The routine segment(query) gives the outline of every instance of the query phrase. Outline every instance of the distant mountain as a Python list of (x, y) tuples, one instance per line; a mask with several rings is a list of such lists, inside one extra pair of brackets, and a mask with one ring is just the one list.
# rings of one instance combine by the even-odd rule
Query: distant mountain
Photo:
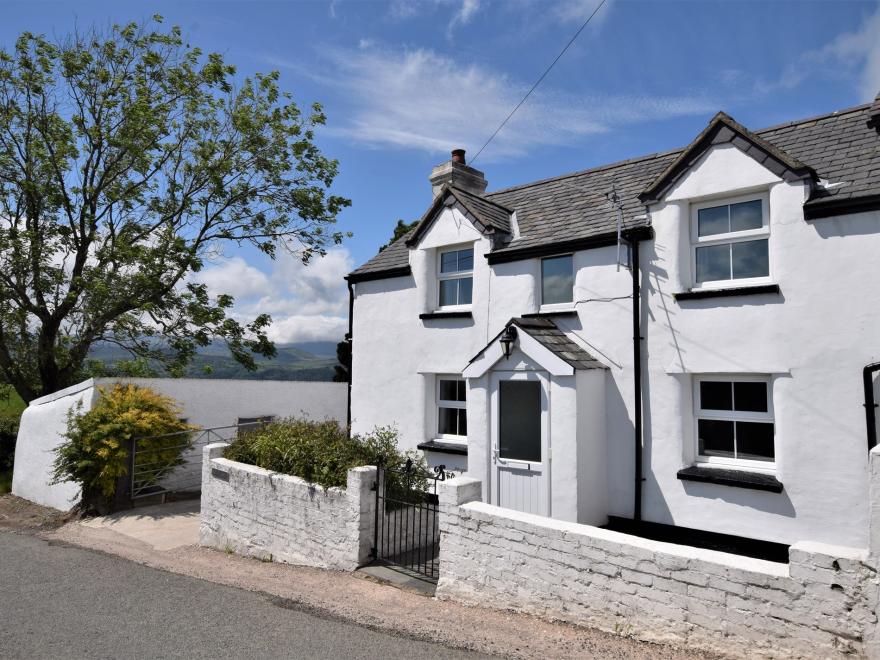
[[(331, 381), (334, 374), (334, 367), (337, 363), (335, 342), (307, 342), (276, 345), (277, 355), (272, 359), (256, 357), (257, 371), (248, 371), (232, 358), (224, 344), (218, 342), (199, 350), (185, 376), (193, 378), (271, 380)], [(117, 346), (109, 344), (96, 344), (90, 352), (89, 357), (102, 362), (110, 368), (119, 361), (130, 360), (131, 356)], [(162, 370), (159, 364), (150, 364), (161, 376)]]

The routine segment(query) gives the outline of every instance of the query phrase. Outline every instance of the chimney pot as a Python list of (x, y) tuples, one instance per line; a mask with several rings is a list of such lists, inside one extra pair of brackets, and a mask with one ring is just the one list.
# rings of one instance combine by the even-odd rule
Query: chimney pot
[(451, 159), (434, 167), (429, 178), (432, 186), (432, 191), (435, 198), (442, 190), (444, 186), (449, 185), (464, 189), (479, 195), (483, 194), (488, 186), (483, 172), (467, 165), (465, 158), (466, 150), (458, 148), (451, 151)]

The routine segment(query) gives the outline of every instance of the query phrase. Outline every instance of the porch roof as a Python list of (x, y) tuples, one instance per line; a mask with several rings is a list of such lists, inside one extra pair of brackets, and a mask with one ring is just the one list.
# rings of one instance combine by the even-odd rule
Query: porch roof
[[(499, 340), (507, 327), (514, 325), (548, 355), (565, 364), (569, 375), (575, 370), (586, 369), (607, 369), (607, 367), (566, 335), (552, 320), (544, 318), (529, 318), (515, 317), (506, 323), (503, 329), (476, 355), (469, 361), (468, 366), (463, 372), (466, 377), (482, 375), (500, 358)], [(521, 340), (520, 349), (529, 354), (531, 349)], [(540, 362), (542, 358), (537, 355), (529, 355)], [(551, 367), (550, 372), (556, 373)], [(484, 363), (478, 366), (478, 362)], [(558, 375), (563, 375), (561, 371)]]

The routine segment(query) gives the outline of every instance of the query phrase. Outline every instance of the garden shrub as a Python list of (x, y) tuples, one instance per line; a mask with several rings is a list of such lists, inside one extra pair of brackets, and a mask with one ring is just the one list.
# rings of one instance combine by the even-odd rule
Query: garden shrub
[(224, 458), (253, 465), (275, 472), (297, 476), (307, 481), (326, 487), (346, 487), (348, 469), (366, 465), (376, 465), (380, 456), (387, 468), (401, 468), (410, 458), (417, 467), (424, 469), (424, 459), (415, 452), (401, 452), (397, 447), (398, 433), (394, 428), (380, 427), (365, 435), (355, 435), (349, 438), (344, 428), (334, 421), (318, 422), (293, 418), (289, 418), (270, 423), (256, 430), (241, 435), (224, 450)]
[(137, 463), (135, 470), (148, 464), (154, 471), (148, 481), (155, 484), (177, 466), (184, 462), (182, 456), (191, 441), (191, 432), (197, 428), (179, 419), (181, 411), (174, 400), (161, 394), (150, 388), (129, 384), (118, 384), (109, 389), (99, 388), (100, 398), (89, 412), (81, 413), (81, 406), (68, 414), (66, 441), (58, 447), (54, 467), (53, 483), (73, 481), (81, 485), (82, 499), (78, 508), (84, 512), (105, 512), (111, 509), (120, 479), (128, 475), (132, 440), (136, 438), (146, 438), (138, 443)]
[(11, 470), (13, 466), (14, 456), (18, 430), (19, 426), (19, 417), (5, 414), (0, 414), (0, 473)]

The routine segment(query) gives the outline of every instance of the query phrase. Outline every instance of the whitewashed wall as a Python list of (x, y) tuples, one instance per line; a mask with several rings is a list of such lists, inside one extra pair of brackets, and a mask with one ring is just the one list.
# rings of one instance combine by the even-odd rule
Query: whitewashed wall
[[(191, 423), (206, 428), (234, 425), (239, 418), (273, 415), (280, 417), (295, 416), (317, 420), (334, 419), (344, 425), (347, 415), (347, 384), (326, 382), (156, 378), (152, 379), (91, 379), (72, 387), (33, 401), (24, 411), (17, 441), (13, 478), (13, 494), (61, 510), (69, 510), (77, 503), (79, 491), (72, 483), (49, 486), (56, 449), (64, 440), (68, 413), (81, 401), (85, 413), (98, 398), (98, 388), (124, 382), (152, 388), (174, 399), (181, 407), (183, 416)], [(195, 477), (191, 482), (198, 483), (201, 463), (200, 446), (185, 456), (186, 463), (168, 478), (180, 480), (180, 473), (188, 473)]]
[(199, 539), (201, 545), (263, 559), (340, 570), (353, 570), (369, 562), (374, 525), (375, 495), (371, 489), (376, 480), (376, 467), (360, 467), (349, 470), (346, 488), (324, 488), (294, 476), (286, 475), (222, 458), (224, 442), (205, 446), (202, 467), (202, 492)]
[(67, 423), (68, 413), (79, 409), (83, 412), (90, 410), (97, 396), (92, 379), (32, 401), (22, 414), (17, 438), (13, 471), (12, 494), (42, 505), (67, 511), (79, 501), (80, 487), (72, 482), (51, 485), (55, 448), (62, 442)]
[[(861, 367), (880, 358), (880, 212), (806, 222), (803, 217), (804, 184), (783, 182), (737, 150), (719, 146), (672, 190), (664, 203), (649, 209), (657, 240), (642, 244), (645, 425), (644, 519), (785, 543), (807, 540), (855, 546), (865, 545), (867, 524), (867, 456), (861, 386)], [(397, 423), (407, 448), (432, 437), (425, 410), (433, 404), (424, 384), (437, 373), (457, 373), (512, 317), (537, 311), (540, 259), (488, 266), (484, 258), (475, 255), (473, 320), (420, 320), (418, 315), (430, 307), (430, 270), (419, 250), (411, 250), (413, 276), (355, 284), (352, 426), (363, 431), (377, 424)], [(676, 473), (693, 462), (692, 374), (702, 372), (773, 373), (778, 477), (786, 488), (779, 494), (677, 480)], [(632, 514), (634, 476), (631, 311), (629, 271), (617, 268), (615, 246), (575, 253), (575, 295), (579, 317), (556, 322), (609, 368), (605, 405), (608, 514), (626, 517)], [(771, 233), (771, 268), (783, 296), (758, 296), (676, 302), (671, 295), (690, 287), (689, 201), (757, 190), (769, 194)], [(480, 390), (469, 392), (469, 430), (488, 422)], [(483, 448), (468, 457), (469, 467), (480, 479), (490, 458)], [(475, 253), (484, 253), (489, 243), (480, 237)], [(466, 241), (464, 234), (443, 235), (444, 240)]]
[(441, 548), (437, 598), (504, 610), (515, 610), (652, 641), (670, 642), (728, 657), (876, 657), (877, 589), (876, 565), (866, 550), (812, 543), (792, 545), (789, 565), (649, 540), (607, 530), (506, 510), (480, 502), (480, 482), (463, 476), (440, 485)]

